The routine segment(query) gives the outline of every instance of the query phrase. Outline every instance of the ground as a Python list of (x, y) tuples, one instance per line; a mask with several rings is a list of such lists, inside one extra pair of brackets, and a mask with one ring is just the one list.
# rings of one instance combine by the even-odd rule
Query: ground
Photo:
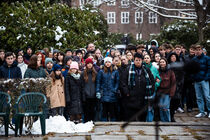
[[(45, 137), (35, 135), (29, 136), (14, 137), (14, 135), (10, 135), (8, 138), (1, 136), (0, 135), (0, 139), (11, 140), (26, 140), (30, 139), (39, 140), (91, 140), (151, 140), (155, 139), (155, 131), (154, 122), (150, 123), (142, 122), (133, 122), (128, 125), (125, 129), (122, 129), (121, 126), (124, 122), (112, 122), (108, 123), (102, 122), (95, 122), (95, 126), (93, 130), (89, 132), (85, 133), (63, 134), (52, 133), (48, 133)], [(210, 138), (210, 119), (206, 118), (194, 118), (195, 114), (197, 114), (199, 110), (195, 110), (191, 113), (176, 113), (175, 116), (177, 122), (173, 123), (158, 123), (161, 125), (158, 130), (159, 130), (159, 140), (195, 140), (209, 140)]]

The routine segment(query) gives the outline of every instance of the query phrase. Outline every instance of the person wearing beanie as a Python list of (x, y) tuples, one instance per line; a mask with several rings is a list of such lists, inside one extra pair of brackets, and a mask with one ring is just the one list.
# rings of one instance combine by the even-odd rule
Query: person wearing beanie
[(53, 70), (51, 74), (50, 75), (51, 82), (51, 86), (48, 87), (46, 91), (47, 91), (47, 96), (50, 100), (51, 116), (61, 115), (62, 116), (64, 112), (65, 102), (64, 85), (64, 77), (62, 75), (61, 71), (62, 67), (60, 65), (56, 64), (53, 66)]
[(91, 58), (87, 58), (85, 62), (85, 68), (83, 72), (81, 74), (81, 79), (82, 91), (82, 95), (84, 114), (84, 121), (87, 122), (93, 120), (91, 121), (95, 121), (96, 109), (97, 102), (95, 89), (96, 83), (96, 79), (97, 73), (93, 66), (93, 62)]
[(70, 69), (68, 74), (65, 79), (65, 90), (66, 102), (67, 108), (66, 106), (66, 111), (68, 115), (69, 118), (70, 116), (70, 121), (72, 121), (77, 124), (82, 122), (81, 116), (83, 112), (82, 103), (82, 95), (81, 82), (80, 78), (79, 67), (77, 62), (73, 61), (70, 65)]
[[(117, 70), (113, 69), (112, 64), (112, 59), (111, 57), (107, 57), (105, 58), (104, 59), (104, 68), (98, 72), (97, 78), (96, 81), (96, 96), (102, 103), (102, 109), (103, 107), (102, 113), (102, 117), (101, 121), (114, 121), (118, 118), (117, 114), (118, 108), (117, 99), (118, 95), (117, 94), (119, 83), (119, 74)], [(110, 117), (110, 120), (109, 119)]]
[(45, 70), (48, 77), (50, 74), (51, 74), (53, 66), (53, 62), (52, 58), (46, 58), (45, 61)]
[(66, 75), (67, 75), (70, 68), (70, 64), (72, 63), (72, 56), (65, 56), (64, 61), (65, 66), (63, 67), (62, 72), (63, 76), (66, 77)]

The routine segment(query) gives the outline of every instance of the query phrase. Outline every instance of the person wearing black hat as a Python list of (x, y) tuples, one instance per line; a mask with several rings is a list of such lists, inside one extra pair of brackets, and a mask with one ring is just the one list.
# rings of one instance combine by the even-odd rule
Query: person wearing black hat
[(24, 62), (27, 64), (29, 64), (30, 59), (32, 55), (32, 51), (33, 53), (31, 46), (28, 46), (26, 52), (26, 54), (24, 56)]
[[(130, 66), (127, 69), (125, 73), (125, 76), (123, 76), (122, 83), (122, 87), (121, 87), (124, 92), (123, 93), (125, 103), (124, 103), (126, 111), (124, 117), (126, 121), (127, 121), (145, 106), (148, 102), (148, 101), (146, 98), (146, 97), (151, 96), (154, 92), (155, 87), (155, 83), (154, 78), (150, 70), (142, 65), (143, 56), (140, 54), (136, 53), (134, 56), (134, 62), (132, 62)], [(137, 116), (135, 120), (131, 120), (134, 121), (146, 121), (146, 111), (141, 114), (142, 115)]]
[(56, 64), (53, 66), (53, 70), (51, 74), (50, 73), (51, 84), (50, 88), (47, 89), (47, 98), (48, 96), (50, 100), (51, 116), (59, 115), (63, 115), (65, 105), (65, 101), (64, 86), (64, 77), (62, 75), (61, 71), (62, 67), (60, 65)]

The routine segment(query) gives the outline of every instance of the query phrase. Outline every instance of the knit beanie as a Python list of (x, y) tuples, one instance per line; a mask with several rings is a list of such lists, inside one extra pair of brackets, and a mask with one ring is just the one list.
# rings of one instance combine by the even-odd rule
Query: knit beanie
[(53, 65), (53, 61), (52, 58), (46, 58), (45, 61), (45, 68), (50, 61)]
[(112, 58), (111, 57), (108, 57), (104, 58), (104, 65), (108, 60), (111, 64), (112, 62)]
[(78, 63), (75, 61), (73, 61), (70, 66), (70, 69), (74, 69), (73, 68), (78, 70), (79, 68)]
[(89, 63), (93, 64), (93, 62), (91, 58), (87, 58), (85, 61), (85, 65), (89, 64)]

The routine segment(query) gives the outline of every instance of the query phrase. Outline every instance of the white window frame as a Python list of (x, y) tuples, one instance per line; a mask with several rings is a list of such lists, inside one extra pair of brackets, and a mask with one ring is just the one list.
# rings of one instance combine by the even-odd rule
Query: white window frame
[(110, 24), (115, 24), (116, 22), (116, 12), (107, 12), (107, 23)]
[(149, 23), (157, 23), (157, 19), (158, 17), (157, 13), (153, 12), (150, 11), (148, 14), (148, 19)]
[(139, 12), (135, 12), (135, 24), (143, 23), (143, 12), (137, 11)]
[(129, 12), (121, 12), (121, 24), (129, 24)]
[(129, 0), (121, 0), (121, 6), (124, 7), (128, 7), (129, 5)]
[(93, 7), (96, 7), (100, 5), (101, 4), (101, 0), (93, 0), (92, 3)]
[(112, 1), (107, 2), (107, 6), (115, 6), (116, 4), (116, 0), (112, 0)]
[(142, 33), (137, 33), (136, 36), (136, 40), (142, 40)]

